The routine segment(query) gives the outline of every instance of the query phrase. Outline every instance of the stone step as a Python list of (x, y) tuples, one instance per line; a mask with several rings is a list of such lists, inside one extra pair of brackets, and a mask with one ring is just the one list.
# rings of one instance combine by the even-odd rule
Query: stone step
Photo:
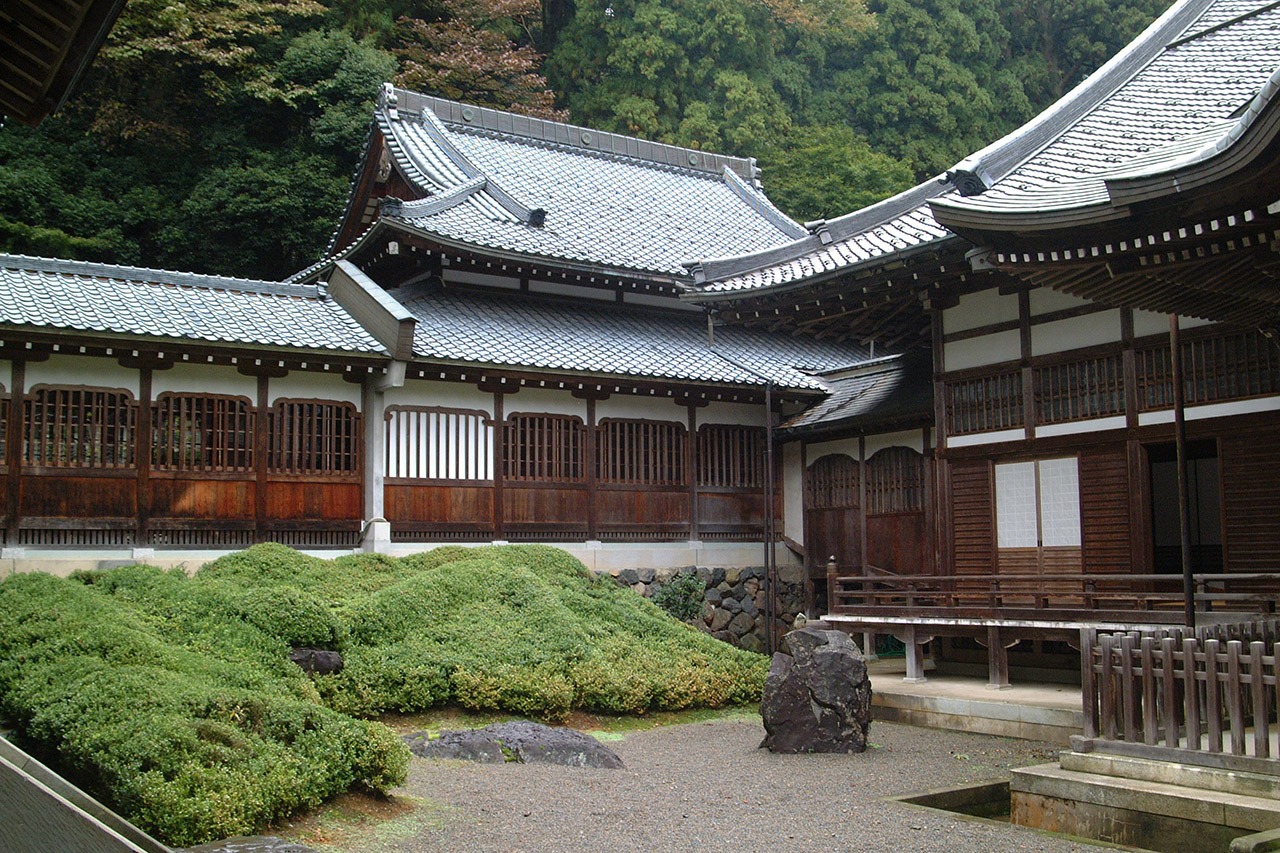
[(1019, 825), (1171, 853), (1193, 850), (1225, 850), (1238, 837), (1280, 826), (1280, 800), (1067, 769), (1055, 763), (1010, 771), (1011, 820)]
[(924, 695), (916, 688), (910, 692), (900, 689), (894, 684), (873, 683), (873, 719), (927, 727), (966, 731), (1067, 745), (1071, 736), (1080, 734), (1083, 724), (1083, 713), (1079, 710), (1045, 707), (959, 696)]
[(1202, 791), (1215, 791), (1231, 795), (1255, 797), (1280, 801), (1280, 776), (1242, 771), (1221, 769), (1099, 752), (1086, 752), (1064, 751), (1060, 757), (1060, 767), (1067, 770), (1146, 782), (1161, 783)]

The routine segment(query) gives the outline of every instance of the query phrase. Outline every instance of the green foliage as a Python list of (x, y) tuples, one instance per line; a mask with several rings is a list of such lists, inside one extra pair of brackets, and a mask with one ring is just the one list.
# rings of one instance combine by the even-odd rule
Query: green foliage
[(651, 598), (652, 602), (674, 618), (684, 622), (689, 622), (701, 614), (704, 600), (705, 584), (696, 573), (682, 572), (658, 588)]
[(404, 779), (408, 752), (384, 726), (350, 718), (317, 704), (312, 687), (296, 667), (278, 662), (286, 646), (251, 624), (227, 618), (232, 605), (201, 613), (201, 607), (220, 604), (219, 589), (145, 567), (133, 567), (64, 581), (43, 575), (17, 575), (0, 582), (0, 710), (29, 736), (56, 750), (64, 763), (81, 773), (133, 822), (174, 844), (186, 845), (247, 832), (355, 786), (385, 792)]
[[(325, 561), (267, 543), (210, 563), (193, 577), (144, 565), (81, 573), (67, 580), (19, 574), (0, 582), (0, 712), (29, 737), (47, 745), (126, 816), (173, 844), (186, 845), (253, 830), (354, 786), (383, 792), (403, 779), (407, 758), (403, 745), (383, 726), (352, 718), (391, 712), (415, 712), (446, 704), (558, 720), (577, 708), (617, 713), (723, 706), (757, 700), (767, 670), (767, 659), (713, 640), (608, 579), (596, 579), (570, 554), (545, 546), (445, 547), (403, 559), (365, 554)], [(293, 645), (342, 648), (346, 667), (338, 674), (308, 677), (287, 659)]]

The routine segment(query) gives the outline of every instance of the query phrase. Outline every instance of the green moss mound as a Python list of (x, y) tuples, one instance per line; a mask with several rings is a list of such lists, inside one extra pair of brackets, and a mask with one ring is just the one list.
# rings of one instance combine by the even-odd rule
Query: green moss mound
[[(407, 750), (386, 727), (360, 718), (390, 712), (415, 712), (446, 704), (558, 720), (575, 709), (621, 714), (738, 704), (758, 700), (767, 668), (767, 659), (713, 640), (608, 579), (595, 579), (573, 556), (548, 546), (447, 547), (401, 559), (368, 554), (323, 561), (278, 545), (261, 545), (210, 563), (194, 576), (134, 566), (58, 579), (44, 575), (17, 575), (0, 582), (0, 712), (25, 735), (57, 751), (63, 761), (130, 819), (171, 844), (187, 845), (257, 830), (265, 824), (354, 787), (383, 793), (404, 779)], [(292, 645), (341, 649), (347, 666), (336, 675), (307, 677), (287, 659)]]

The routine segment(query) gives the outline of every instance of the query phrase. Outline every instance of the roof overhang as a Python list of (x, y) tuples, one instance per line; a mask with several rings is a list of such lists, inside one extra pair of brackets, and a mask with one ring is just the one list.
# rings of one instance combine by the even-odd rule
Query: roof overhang
[(62, 106), (95, 56), (123, 8), (126, 0), (63, 0), (53, 3), (36, 0), (16, 0), (0, 7), (0, 98), (0, 112), (33, 126)]

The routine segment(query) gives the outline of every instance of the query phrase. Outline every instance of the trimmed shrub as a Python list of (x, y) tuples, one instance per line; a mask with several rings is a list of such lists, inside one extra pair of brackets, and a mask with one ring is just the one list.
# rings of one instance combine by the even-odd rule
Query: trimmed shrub
[(684, 622), (689, 622), (701, 615), (704, 601), (705, 582), (693, 572), (684, 572), (677, 575), (665, 584), (660, 586), (652, 596), (652, 602), (674, 618)]

